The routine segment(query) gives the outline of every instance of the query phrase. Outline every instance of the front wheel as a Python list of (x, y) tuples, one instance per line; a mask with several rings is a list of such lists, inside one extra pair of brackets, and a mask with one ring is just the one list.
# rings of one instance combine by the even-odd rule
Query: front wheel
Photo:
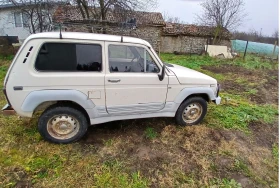
[(189, 125), (194, 125), (198, 124), (202, 121), (205, 116), (207, 112), (207, 103), (203, 98), (199, 97), (192, 97), (183, 102), (178, 109), (175, 116), (176, 120), (176, 122), (180, 125), (184, 125), (182, 126)]
[(39, 117), (38, 128), (39, 132), (44, 139), (51, 142), (57, 143), (61, 143), (65, 144), (77, 141), (86, 133), (88, 127), (88, 123), (87, 119), (83, 113), (77, 109), (72, 107), (64, 106), (52, 106), (44, 111), (40, 118)]

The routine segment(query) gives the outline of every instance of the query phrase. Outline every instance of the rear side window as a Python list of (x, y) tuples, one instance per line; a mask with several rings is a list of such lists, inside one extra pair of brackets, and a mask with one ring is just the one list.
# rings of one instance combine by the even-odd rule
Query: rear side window
[(37, 57), (35, 64), (35, 68), (39, 71), (65, 71), (69, 72), (86, 71), (102, 71), (102, 52), (101, 45), (95, 44), (86, 44), (64, 43), (44, 43), (41, 48)]

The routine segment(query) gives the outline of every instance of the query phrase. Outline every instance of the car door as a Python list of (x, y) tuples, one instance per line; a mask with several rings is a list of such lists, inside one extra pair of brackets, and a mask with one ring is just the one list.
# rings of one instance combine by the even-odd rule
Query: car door
[(107, 67), (105, 79), (106, 106), (108, 114), (117, 114), (121, 115), (128, 114), (133, 114), (157, 112), (164, 108), (166, 99), (168, 79), (167, 75), (161, 82), (157, 76), (161, 69), (161, 65), (160, 64), (149, 50), (145, 46), (133, 44), (119, 43), (108, 42), (105, 43), (107, 62)]

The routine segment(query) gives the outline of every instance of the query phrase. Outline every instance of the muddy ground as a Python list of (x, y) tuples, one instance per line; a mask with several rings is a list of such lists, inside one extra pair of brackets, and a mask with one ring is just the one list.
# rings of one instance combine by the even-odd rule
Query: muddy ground
[[(132, 120), (112, 122), (90, 127), (88, 133), (80, 143), (83, 146), (93, 145), (97, 153), (104, 162), (113, 161), (122, 161), (126, 165), (128, 173), (140, 171), (144, 177), (149, 177), (152, 183), (151, 187), (172, 187), (179, 185), (182, 187), (198, 187), (209, 185), (209, 179), (214, 178), (221, 178), (234, 179), (244, 187), (278, 187), (278, 167), (273, 166), (270, 160), (274, 160), (271, 152), (273, 144), (278, 143), (278, 122), (270, 124), (265, 124), (259, 121), (249, 122), (250, 133), (245, 133), (241, 131), (211, 128), (203, 124), (198, 126), (186, 127), (176, 127), (174, 118), (151, 118), (153, 119)], [(278, 104), (278, 70), (269, 71), (259, 70), (249, 70), (239, 67), (231, 65), (223, 65), (218, 67), (203, 67), (203, 69), (219, 74), (223, 74), (226, 78), (221, 83), (223, 91), (228, 93), (246, 95), (253, 103), (260, 104)], [(153, 129), (157, 135), (155, 138), (148, 138), (145, 131), (148, 127)], [(253, 93), (249, 93), (250, 89), (257, 90)]]
[[(245, 93), (251, 89), (256, 89), (258, 93), (248, 93), (248, 98), (252, 101), (258, 104), (278, 104), (278, 91), (279, 75), (278, 77), (279, 71), (277, 70), (249, 70), (242, 67), (231, 65), (223, 65), (219, 66), (204, 66), (203, 69), (208, 70), (214, 73), (219, 74), (223, 74), (227, 78), (220, 82), (222, 87), (222, 91), (226, 91), (226, 92), (235, 94), (239, 94)], [(250, 85), (247, 84), (250, 83)]]

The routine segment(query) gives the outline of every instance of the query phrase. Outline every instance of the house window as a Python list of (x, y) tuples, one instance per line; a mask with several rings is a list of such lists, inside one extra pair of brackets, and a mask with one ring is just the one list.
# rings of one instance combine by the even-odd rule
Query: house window
[(28, 27), (29, 25), (29, 19), (28, 14), (19, 12), (16, 12), (14, 13), (15, 27)]
[(22, 27), (22, 14), (20, 12), (16, 12), (14, 13), (15, 23), (15, 27)]

